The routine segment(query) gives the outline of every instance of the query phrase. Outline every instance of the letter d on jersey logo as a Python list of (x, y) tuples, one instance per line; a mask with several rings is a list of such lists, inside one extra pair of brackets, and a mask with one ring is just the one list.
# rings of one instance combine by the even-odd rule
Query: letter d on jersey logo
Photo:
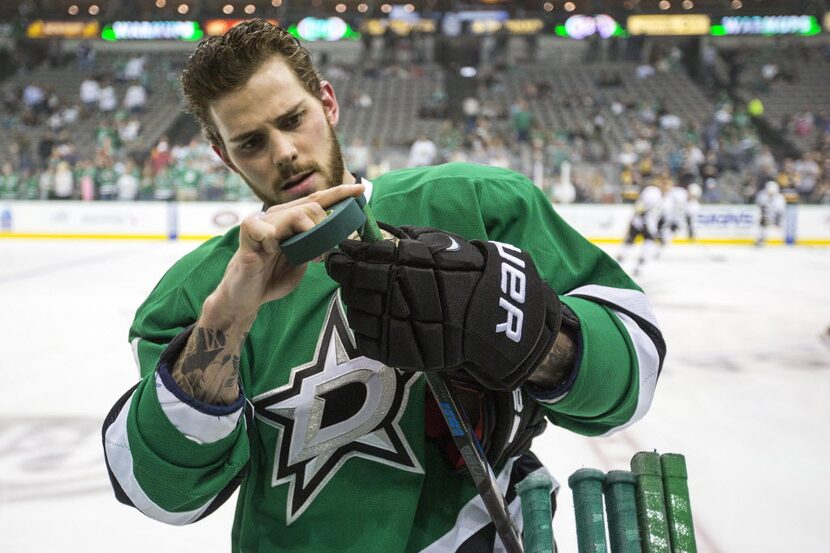
[(506, 251), (522, 252), (521, 250), (511, 245), (493, 241), (503, 261), (500, 267), (501, 273), (501, 292), (509, 297), (499, 297), (499, 306), (506, 311), (507, 320), (496, 325), (496, 333), (503, 333), (511, 340), (518, 343), (522, 336), (523, 312), (520, 306), (525, 303), (526, 291), (526, 279), (524, 271), (525, 265), (524, 261)]

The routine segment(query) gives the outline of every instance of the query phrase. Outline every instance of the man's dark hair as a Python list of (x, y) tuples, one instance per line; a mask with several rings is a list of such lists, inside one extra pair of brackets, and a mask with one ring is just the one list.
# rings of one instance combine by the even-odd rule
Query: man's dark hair
[(209, 113), (209, 103), (242, 87), (261, 66), (275, 55), (279, 55), (294, 72), (304, 87), (315, 97), (320, 98), (320, 76), (313, 64), (309, 53), (296, 38), (285, 30), (261, 19), (256, 19), (239, 24), (224, 35), (209, 38), (201, 43), (187, 61), (181, 79), (187, 111), (194, 115), (200, 125), (205, 136), (211, 143), (224, 149), (224, 145), (218, 130)]

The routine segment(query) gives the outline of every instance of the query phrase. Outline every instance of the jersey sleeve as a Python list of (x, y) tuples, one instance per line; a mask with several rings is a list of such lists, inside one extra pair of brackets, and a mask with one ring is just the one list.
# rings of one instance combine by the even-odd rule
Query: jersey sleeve
[(533, 395), (546, 409), (548, 418), (555, 424), (585, 435), (608, 434), (626, 427), (642, 417), (650, 406), (665, 355), (665, 343), (647, 297), (615, 261), (569, 226), (555, 211), (547, 197), (525, 177), (511, 173), (497, 179), (489, 179), (480, 185), (480, 211), (489, 239), (510, 243), (526, 250), (533, 258), (539, 272), (579, 321), (579, 347), (577, 367), (569, 380), (559, 389)]
[[(242, 393), (233, 404), (226, 406), (211, 405), (201, 402), (182, 391), (170, 375), (170, 370), (187, 342), (207, 291), (211, 290), (211, 271), (185, 271), (175, 265), (139, 309), (129, 334), (141, 377), (138, 383), (117, 401), (106, 418), (102, 430), (104, 452), (111, 483), (119, 501), (135, 507), (148, 516), (167, 523), (179, 525), (191, 523), (211, 513), (229, 497), (244, 477), (249, 457), (249, 441), (246, 433), (245, 400)], [(247, 357), (243, 355), (240, 363), (247, 364)]]

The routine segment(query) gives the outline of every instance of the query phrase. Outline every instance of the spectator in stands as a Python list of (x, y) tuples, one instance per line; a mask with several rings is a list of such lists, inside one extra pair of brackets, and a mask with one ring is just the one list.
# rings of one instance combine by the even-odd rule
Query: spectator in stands
[(139, 173), (134, 162), (130, 159), (118, 167), (117, 190), (117, 199), (120, 201), (132, 201), (136, 199), (138, 195), (139, 183), (138, 175)]
[(34, 170), (36, 164), (33, 156), (32, 145), (27, 135), (20, 133), (9, 146), (9, 155), (14, 166), (21, 172)]
[(50, 130), (46, 130), (39, 140), (37, 148), (39, 163), (39, 167), (43, 168), (47, 166), (49, 158), (51, 157), (55, 142), (54, 133)]
[(748, 102), (747, 107), (747, 111), (750, 116), (755, 119), (759, 119), (763, 117), (765, 108), (762, 100), (758, 97), (754, 97)]
[(431, 165), (435, 162), (437, 155), (437, 148), (434, 142), (425, 135), (421, 135), (413, 143), (410, 149), (408, 166), (412, 167), (427, 166)]
[(130, 143), (136, 140), (141, 131), (141, 121), (136, 117), (131, 117), (130, 119), (119, 122), (118, 131), (121, 141), (126, 144)]
[(462, 100), (462, 112), (465, 124), (465, 130), (468, 132), (472, 131), (475, 127), (476, 121), (480, 114), (481, 108), (479, 100), (474, 96), (468, 96)]
[[(51, 164), (35, 175), (33, 180), (37, 183), (36, 197), (31, 199), (37, 199), (44, 200), (53, 197), (55, 167)], [(36, 193), (33, 189), (30, 193)]]
[(74, 176), (71, 168), (68, 162), (64, 161), (59, 161), (55, 168), (53, 179), (53, 193), (49, 198), (60, 200), (68, 200), (73, 199), (75, 192)]
[(530, 133), (534, 123), (534, 117), (529, 108), (528, 102), (523, 98), (519, 98), (517, 102), (511, 108), (511, 117), (516, 140), (520, 144), (527, 144), (530, 139)]
[(98, 108), (101, 113), (110, 113), (115, 111), (118, 106), (118, 101), (114, 85), (110, 82), (105, 82), (101, 88), (98, 103)]
[(202, 173), (196, 166), (193, 159), (187, 159), (175, 167), (171, 174), (176, 187), (176, 194), (175, 196), (178, 201), (194, 201), (199, 199), (202, 177)]
[(797, 183), (796, 187), (800, 200), (807, 201), (811, 196), (818, 182), (821, 172), (821, 168), (816, 160), (820, 154), (816, 153), (809, 152), (804, 154), (801, 158), (794, 163), (794, 170), (797, 176)]
[(88, 77), (81, 82), (80, 89), (80, 99), (86, 114), (97, 112), (101, 93), (101, 89), (99, 81), (94, 77)]
[(146, 58), (143, 54), (139, 56), (134, 56), (127, 61), (124, 68), (124, 79), (128, 81), (141, 81), (144, 75)]
[(162, 136), (156, 145), (151, 151), (150, 157), (151, 161), (153, 174), (158, 174), (167, 168), (171, 161), (171, 154), (167, 136)]
[(118, 132), (114, 127), (113, 123), (108, 119), (101, 119), (96, 129), (95, 136), (96, 150), (106, 155), (112, 155), (120, 149), (121, 145), (120, 138)]
[(139, 180), (139, 200), (153, 200), (155, 195), (155, 173), (149, 156), (141, 169), (141, 174)]
[(143, 112), (147, 101), (147, 93), (145, 87), (139, 83), (133, 83), (128, 88), (124, 96), (123, 105), (128, 112), (132, 114), (137, 114)]
[(78, 186), (81, 201), (91, 201), (95, 200), (95, 176), (97, 171), (92, 161), (87, 159), (83, 159), (76, 164), (75, 171), (75, 181)]
[(2, 169), (0, 169), (0, 200), (9, 200), (18, 198), (18, 187), (20, 180), (20, 176), (16, 173), (12, 164), (7, 161), (2, 164)]
[(370, 151), (361, 137), (355, 137), (351, 142), (344, 150), (344, 156), (349, 167), (353, 167), (356, 173), (362, 175), (367, 175), (367, 171), (370, 164)]
[(637, 78), (641, 79), (645, 79), (650, 77), (655, 74), (655, 69), (649, 64), (645, 63), (638, 66), (635, 71)]
[(107, 155), (100, 155), (98, 158), (95, 182), (96, 186), (98, 199), (103, 200), (113, 200), (117, 199), (118, 189), (117, 185), (118, 175), (114, 167), (113, 159)]
[(24, 106), (27, 108), (37, 117), (43, 114), (47, 111), (47, 96), (44, 90), (40, 87), (34, 84), (29, 84), (24, 88), (22, 98)]
[(769, 62), (764, 64), (761, 68), (761, 76), (764, 81), (768, 86), (774, 83), (778, 79), (780, 71), (779, 66), (775, 63)]
[(93, 68), (96, 56), (96, 51), (90, 44), (88, 41), (82, 41), (77, 47), (75, 53), (78, 65), (78, 69), (83, 72), (89, 71)]
[(796, 115), (792, 122), (793, 127), (793, 131), (796, 136), (803, 137), (810, 136), (813, 132), (815, 127), (814, 124), (814, 116), (808, 111), (803, 111)]

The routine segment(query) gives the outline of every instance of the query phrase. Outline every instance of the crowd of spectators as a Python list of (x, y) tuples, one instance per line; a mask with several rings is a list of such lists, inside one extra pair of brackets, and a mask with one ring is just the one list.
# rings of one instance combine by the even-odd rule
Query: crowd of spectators
[[(528, 176), (556, 202), (612, 203), (634, 199), (643, 186), (667, 179), (683, 187), (695, 183), (702, 188), (702, 202), (753, 202), (757, 192), (771, 179), (777, 182), (789, 201), (830, 203), (830, 117), (825, 113), (793, 113), (786, 132), (814, 136), (816, 148), (797, 158), (777, 159), (759, 138), (752, 120), (759, 115), (757, 106), (741, 104), (725, 94), (716, 100), (716, 108), (709, 120), (688, 120), (671, 110), (666, 101), (633, 97), (624, 91), (619, 73), (610, 69), (599, 74), (596, 84), (601, 93), (553, 95), (551, 83), (542, 78), (524, 83), (518, 96), (505, 101), (505, 73), (484, 67), (477, 90), (462, 101), (458, 114), (448, 108), (448, 92), (438, 83), (419, 115), (443, 121), (434, 136), (421, 135), (406, 149), (349, 136), (342, 147), (349, 167), (371, 178), (391, 169), (455, 161), (481, 163), (514, 169)], [(145, 152), (129, 148), (142, 133), (140, 117), (153, 90), (145, 69), (145, 56), (130, 57), (112, 71), (96, 71), (95, 51), (81, 44), (75, 62), (87, 75), (74, 98), (60, 98), (52, 89), (31, 84), (21, 88), (5, 87), (2, 103), (2, 128), (10, 133), (20, 126), (43, 130), (36, 141), (23, 134), (11, 143), (10, 158), (0, 169), (0, 199), (152, 200), (170, 201), (255, 199), (238, 175), (230, 171), (198, 136), (186, 144), (174, 144), (164, 136)], [(638, 64), (633, 70), (637, 79), (648, 80), (656, 74), (681, 70), (681, 52), (673, 47), (649, 63)], [(556, 128), (540, 122), (537, 109), (540, 102), (554, 102), (559, 108), (585, 115)], [(80, 156), (72, 130), (78, 121), (95, 120), (93, 156)], [(418, 66), (386, 66), (370, 61), (362, 69), (364, 75), (379, 78), (404, 71), (413, 79), (424, 73)], [(351, 109), (372, 109), (373, 99), (363, 91), (340, 100)], [(328, 75), (335, 78), (348, 76), (346, 69), (329, 66)], [(622, 130), (622, 137), (609, 135), (610, 125)], [(116, 94), (115, 83), (122, 83), (123, 96)]]

